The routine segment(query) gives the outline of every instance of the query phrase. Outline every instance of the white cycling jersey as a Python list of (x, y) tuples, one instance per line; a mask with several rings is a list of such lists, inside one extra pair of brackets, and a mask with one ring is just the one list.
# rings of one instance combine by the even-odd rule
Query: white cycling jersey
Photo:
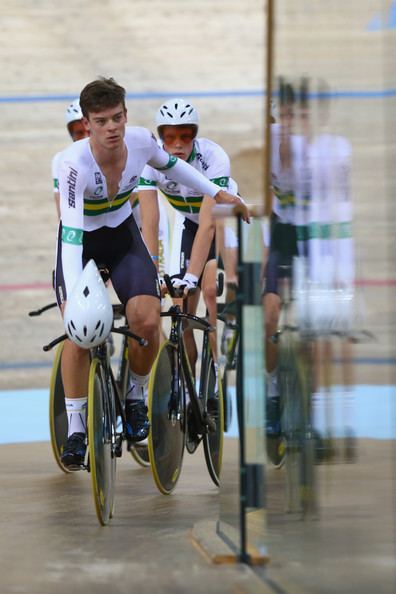
[(93, 155), (88, 138), (75, 142), (62, 152), (59, 168), (59, 184), (62, 227), (62, 262), (67, 292), (69, 294), (82, 270), (83, 231), (93, 231), (105, 226), (114, 228), (120, 225), (131, 213), (132, 209), (129, 198), (132, 192), (137, 186), (139, 179), (146, 164), (158, 169), (169, 171), (169, 178), (173, 178), (174, 182), (194, 187), (199, 194), (207, 194), (213, 198), (220, 188), (181, 160), (171, 156), (159, 146), (156, 139), (149, 130), (139, 127), (126, 127), (124, 140), (127, 151), (126, 165), (120, 179), (118, 194), (109, 200), (105, 177)]
[[(159, 188), (171, 206), (181, 213), (184, 217), (196, 223), (199, 221), (199, 212), (202, 202), (204, 193), (193, 190), (190, 185), (174, 182), (170, 175), (154, 169), (155, 168), (146, 165), (139, 182), (139, 192)], [(229, 158), (223, 149), (217, 143), (205, 138), (199, 138), (194, 140), (193, 150), (187, 161), (189, 164), (222, 189), (229, 190), (230, 172), (230, 162)]]

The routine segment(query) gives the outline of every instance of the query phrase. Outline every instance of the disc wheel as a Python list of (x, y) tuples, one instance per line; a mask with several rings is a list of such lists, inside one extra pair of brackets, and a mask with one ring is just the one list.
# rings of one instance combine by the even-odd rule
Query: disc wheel
[(102, 368), (98, 359), (94, 358), (91, 363), (89, 376), (88, 397), (88, 429), (89, 461), (91, 474), (93, 494), (97, 516), (100, 524), (106, 525), (113, 514), (115, 487), (116, 459), (113, 449), (113, 439), (115, 435), (115, 428), (113, 422), (115, 416), (110, 409), (114, 404), (114, 399), (108, 391), (104, 383)]
[(184, 391), (179, 394), (177, 410), (175, 414), (169, 415), (169, 406), (172, 393), (172, 384), (174, 361), (177, 354), (174, 347), (168, 340), (161, 345), (160, 350), (150, 375), (148, 390), (148, 406), (150, 425), (150, 432), (148, 442), (150, 462), (154, 480), (161, 493), (170, 494), (175, 487), (181, 471), (185, 442), (185, 429), (184, 425), (185, 407)]
[(203, 442), (205, 458), (209, 473), (215, 485), (219, 485), (222, 460), (223, 443), (224, 435), (224, 402), (222, 384), (219, 369), (214, 363), (212, 356), (209, 356), (206, 378), (206, 384), (203, 391), (204, 405), (204, 409), (209, 416), (212, 422), (208, 430), (203, 436)]
[(70, 473), (70, 470), (62, 464), (61, 458), (68, 436), (68, 422), (65, 404), (65, 397), (61, 372), (61, 358), (63, 350), (63, 342), (57, 348), (53, 364), (50, 381), (49, 402), (50, 440), (54, 457), (59, 467), (66, 473)]

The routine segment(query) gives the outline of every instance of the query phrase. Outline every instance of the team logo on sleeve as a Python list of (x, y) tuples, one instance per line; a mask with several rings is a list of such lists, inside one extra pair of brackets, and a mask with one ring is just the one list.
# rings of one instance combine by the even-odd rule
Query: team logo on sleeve
[(70, 208), (75, 208), (75, 196), (77, 177), (77, 171), (72, 167), (70, 167), (69, 172), (67, 179), (68, 191), (68, 203)]

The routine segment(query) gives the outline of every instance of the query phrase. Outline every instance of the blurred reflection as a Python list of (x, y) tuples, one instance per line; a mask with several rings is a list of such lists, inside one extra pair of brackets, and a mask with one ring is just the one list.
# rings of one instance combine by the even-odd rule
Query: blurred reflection
[[(353, 431), (353, 395), (352, 342), (356, 337), (356, 318), (354, 308), (355, 265), (352, 232), (352, 205), (350, 191), (351, 147), (349, 139), (331, 133), (328, 126), (330, 111), (330, 92), (324, 81), (313, 83), (305, 77), (294, 83), (280, 78), (278, 92), (278, 121), (272, 124), (272, 161), (273, 207), (263, 295), (266, 342), (266, 428), (268, 457), (273, 466), (281, 467), (286, 460), (287, 510), (303, 511), (308, 499), (314, 501), (315, 480), (312, 466), (316, 463), (335, 461), (355, 461), (356, 453)], [(339, 369), (334, 367), (335, 356), (342, 363)]]

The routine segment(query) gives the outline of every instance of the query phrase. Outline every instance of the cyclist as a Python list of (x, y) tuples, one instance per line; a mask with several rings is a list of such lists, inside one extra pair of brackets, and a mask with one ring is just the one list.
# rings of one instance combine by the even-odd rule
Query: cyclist
[[(158, 349), (160, 322), (160, 293), (156, 268), (151, 257), (157, 255), (144, 242), (131, 212), (130, 195), (137, 185), (144, 167), (148, 163), (154, 167), (167, 171), (174, 181), (186, 184), (207, 195), (213, 202), (240, 203), (240, 199), (222, 190), (186, 163), (160, 148), (154, 136), (145, 128), (127, 126), (127, 112), (125, 102), (125, 90), (112, 79), (100, 78), (86, 85), (80, 95), (80, 105), (90, 136), (72, 144), (61, 154), (59, 179), (61, 218), (59, 227), (55, 285), (57, 300), (63, 312), (66, 301), (82, 271), (84, 264), (92, 259), (108, 268), (113, 287), (121, 302), (125, 305), (128, 324), (135, 332), (148, 340), (148, 347), (144, 349), (130, 341), (130, 357), (131, 383), (126, 403), (127, 437), (130, 442), (143, 440), (148, 436), (149, 426), (144, 398), (150, 370)], [(85, 419), (89, 362), (89, 351), (79, 347), (72, 341), (66, 339), (62, 356), (62, 375), (69, 421), (68, 438), (61, 461), (67, 466), (75, 467), (83, 463), (86, 448), (85, 439)]]
[[(68, 132), (73, 142), (80, 140), (88, 136), (89, 134), (88, 130), (85, 125), (78, 98), (77, 97), (67, 108), (65, 114), (65, 121)], [(58, 218), (59, 221), (60, 217), (60, 208), (59, 185), (59, 164), (62, 151), (60, 151), (53, 157), (51, 166), (52, 170), (53, 186), (54, 196)]]
[[(143, 234), (149, 246), (156, 242), (155, 220), (158, 216), (154, 207), (158, 188), (176, 211), (173, 229), (170, 263), (170, 273), (174, 287), (196, 288), (202, 289), (210, 323), (216, 327), (216, 269), (215, 223), (211, 213), (213, 202), (209, 196), (192, 188), (189, 184), (178, 183), (172, 180), (170, 175), (150, 166), (145, 166), (139, 185), (139, 193), (141, 204)], [(168, 153), (189, 163), (220, 188), (229, 188), (231, 183), (230, 176), (230, 162), (227, 154), (219, 145), (205, 138), (197, 138), (199, 123), (198, 113), (192, 103), (181, 98), (173, 98), (161, 105), (156, 114), (157, 130), (163, 147)], [(194, 370), (197, 358), (197, 350), (192, 329), (186, 329), (184, 336), (189, 359)], [(188, 306), (189, 313), (195, 314), (200, 294), (199, 289), (194, 295), (190, 296)], [(216, 354), (216, 334), (211, 332), (210, 339), (213, 353)], [(235, 181), (232, 186), (232, 192), (237, 193)]]

